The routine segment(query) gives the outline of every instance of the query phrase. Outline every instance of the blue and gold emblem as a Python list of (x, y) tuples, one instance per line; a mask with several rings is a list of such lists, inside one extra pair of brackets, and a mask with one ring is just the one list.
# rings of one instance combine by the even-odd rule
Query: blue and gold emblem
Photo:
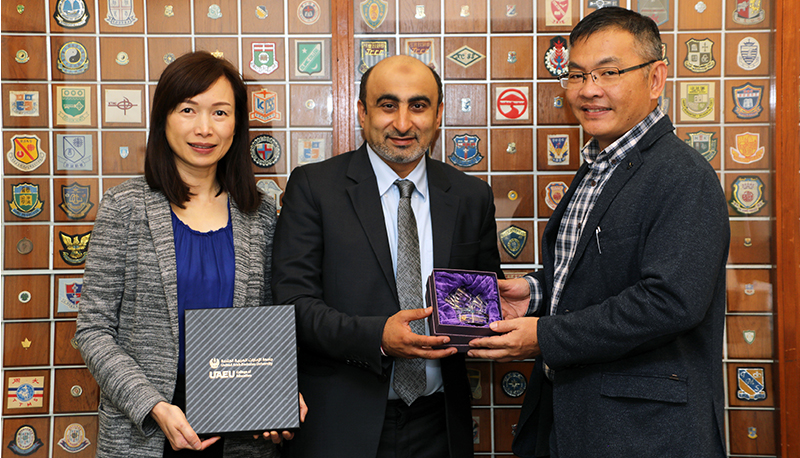
[(755, 439), (758, 437), (757, 432), (757, 428), (755, 427), (748, 427), (748, 432), (747, 437), (750, 439)]
[(93, 203), (89, 201), (91, 188), (88, 186), (83, 186), (77, 183), (66, 186), (62, 186), (62, 203), (59, 204), (59, 208), (71, 219), (75, 220), (84, 218), (94, 205)]
[(767, 395), (765, 387), (765, 370), (761, 367), (748, 368), (740, 366), (737, 370), (737, 377), (738, 383), (737, 398), (746, 401), (760, 401), (766, 399)]
[(60, 48), (57, 62), (57, 66), (62, 73), (69, 74), (80, 74), (85, 72), (89, 66), (89, 60), (86, 48), (80, 43), (73, 41), (71, 41), (66, 43)]
[(373, 30), (377, 29), (384, 21), (387, 15), (388, 9), (388, 3), (383, 0), (366, 0), (360, 3), (360, 10), (361, 16), (365, 23)]
[(256, 165), (263, 168), (271, 167), (275, 165), (281, 156), (281, 148), (280, 144), (273, 136), (266, 134), (262, 134), (255, 137), (250, 144), (250, 150), (251, 158)]
[(527, 387), (527, 379), (520, 371), (510, 371), (504, 375), (502, 379), (501, 386), (503, 392), (507, 397), (517, 398), (523, 395)]
[(701, 154), (709, 162), (718, 154), (717, 147), (718, 140), (714, 138), (715, 132), (705, 132), (701, 130), (700, 131), (688, 133), (689, 138), (683, 140)]
[(16, 185), (12, 185), (12, 200), (7, 202), (11, 213), (15, 216), (27, 219), (34, 218), (42, 212), (44, 201), (40, 199), (39, 185), (28, 183), (21, 183)]
[(767, 202), (764, 199), (763, 192), (764, 184), (758, 176), (739, 176), (732, 184), (731, 198), (730, 205), (739, 213), (745, 215), (751, 215), (759, 212)]
[(59, 239), (64, 249), (59, 251), (61, 257), (64, 262), (70, 265), (79, 265), (84, 263), (87, 256), (90, 238), (92, 233), (91, 231), (81, 234), (72, 235), (59, 231)]
[(53, 17), (55, 19), (59, 26), (66, 28), (78, 28), (87, 24), (89, 18), (89, 14), (84, 0), (58, 0)]
[(556, 166), (561, 165), (565, 165), (569, 163), (569, 153), (570, 147), (568, 134), (547, 134), (547, 149), (548, 165)]
[(481, 139), (475, 135), (463, 134), (465, 135), (458, 135), (453, 137), (454, 147), (453, 153), (448, 157), (453, 164), (462, 167), (470, 167), (480, 162), (483, 158), (479, 151), (478, 146)]
[(485, 56), (479, 52), (465, 45), (448, 55), (447, 58), (464, 68), (467, 68), (485, 58)]
[(512, 225), (507, 228), (499, 232), (499, 239), (503, 248), (512, 258), (517, 259), (522, 252), (526, 244), (528, 236), (528, 231), (525, 230), (514, 225)]
[(252, 101), (253, 109), (249, 114), (249, 120), (256, 120), (263, 123), (268, 123), (272, 121), (277, 121), (281, 119), (281, 114), (278, 110), (278, 106), (277, 93), (262, 89), (263, 90), (252, 92)]
[(21, 425), (16, 431), (14, 435), (14, 440), (9, 443), (8, 447), (14, 454), (22, 456), (31, 455), (44, 445), (42, 441), (38, 438), (36, 430), (31, 425)]
[(761, 101), (762, 100), (763, 86), (756, 86), (749, 83), (739, 86), (734, 86), (732, 90), (735, 106), (733, 111), (739, 119), (751, 119), (759, 116), (762, 110)]

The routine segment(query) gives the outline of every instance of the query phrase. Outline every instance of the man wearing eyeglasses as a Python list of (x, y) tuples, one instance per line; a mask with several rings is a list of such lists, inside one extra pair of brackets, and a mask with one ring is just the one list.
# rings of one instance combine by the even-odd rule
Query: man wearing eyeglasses
[(470, 356), (504, 361), (537, 358), (513, 441), (515, 454), (522, 457), (724, 457), (722, 349), (725, 301), (725, 268), (730, 236), (726, 204), (717, 174), (701, 155), (678, 138), (668, 117), (657, 106), (667, 80), (667, 67), (661, 60), (661, 40), (655, 22), (624, 8), (608, 7), (596, 10), (581, 21), (570, 34), (569, 74), (561, 80), (569, 102), (589, 141), (582, 149), (584, 162), (547, 225), (542, 238), (542, 269), (517, 280), (499, 281), (505, 319), (491, 326), (503, 335), (473, 340)]

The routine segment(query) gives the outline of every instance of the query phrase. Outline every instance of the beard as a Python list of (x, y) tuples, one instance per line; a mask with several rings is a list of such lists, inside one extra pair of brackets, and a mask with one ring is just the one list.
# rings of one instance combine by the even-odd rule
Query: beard
[[(429, 145), (423, 145), (418, 143), (407, 147), (395, 147), (391, 146), (387, 143), (387, 139), (392, 136), (397, 137), (408, 136), (408, 134), (402, 134), (396, 132), (390, 132), (385, 134), (381, 143), (370, 143), (369, 145), (376, 154), (384, 160), (392, 163), (403, 164), (414, 162), (424, 155), (429, 150)], [(418, 138), (415, 134), (413, 138)]]

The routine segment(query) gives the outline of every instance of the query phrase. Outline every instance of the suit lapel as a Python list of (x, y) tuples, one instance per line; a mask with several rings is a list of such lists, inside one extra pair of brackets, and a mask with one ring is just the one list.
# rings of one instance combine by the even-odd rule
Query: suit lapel
[(173, 340), (177, 348), (179, 341), (179, 334), (177, 292), (176, 256), (170, 206), (164, 195), (157, 191), (152, 191), (147, 188), (145, 196), (145, 201), (147, 217), (155, 248), (168, 311), (173, 335)]
[(610, 205), (627, 182), (635, 173), (642, 164), (642, 160), (638, 149), (634, 148), (626, 156), (622, 163), (618, 165), (596, 201), (587, 218), (574, 256), (570, 263), (569, 272), (567, 280), (582, 256), (587, 245), (595, 236), (595, 230), (598, 226), (599, 222), (608, 209)]
[(366, 234), (372, 249), (380, 265), (385, 278), (396, 296), (396, 287), (392, 261), (383, 213), (377, 186), (377, 180), (368, 158), (365, 144), (354, 153), (346, 174), (354, 183), (346, 188), (356, 214)]
[[(229, 198), (230, 212), (232, 228), (235, 259), (235, 272), (233, 298), (247, 298), (247, 287), (248, 279), (246, 273), (250, 271), (251, 260), (250, 257), (250, 244), (252, 235), (247, 233), (246, 216), (241, 213), (233, 200)], [(247, 301), (241, 301), (233, 300), (233, 306), (248, 306)]]
[(445, 268), (449, 266), (452, 243), (452, 237), (455, 232), (455, 226), (460, 200), (458, 196), (448, 193), (451, 185), (442, 168), (442, 164), (431, 159), (426, 156), (426, 162), (430, 199), (430, 213), (433, 236), (434, 262), (434, 268)]
[[(611, 204), (630, 178), (634, 175), (643, 163), (641, 151), (647, 150), (657, 140), (664, 135), (671, 133), (674, 129), (668, 117), (664, 116), (654, 124), (628, 153), (622, 162), (617, 166), (588, 216), (574, 256), (570, 264), (567, 280), (582, 256), (588, 243), (595, 235), (595, 229)], [(574, 184), (580, 181), (573, 181)]]

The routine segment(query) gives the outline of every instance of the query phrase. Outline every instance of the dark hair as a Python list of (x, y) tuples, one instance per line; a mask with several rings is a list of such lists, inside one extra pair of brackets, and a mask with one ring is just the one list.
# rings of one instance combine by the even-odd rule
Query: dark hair
[(188, 187), (181, 178), (175, 162), (174, 153), (168, 143), (166, 136), (167, 117), (183, 102), (206, 91), (220, 78), (225, 77), (231, 85), (234, 95), (235, 134), (229, 150), (217, 165), (216, 176), (221, 192), (226, 191), (242, 212), (249, 213), (257, 210), (261, 202), (261, 195), (256, 185), (249, 152), (249, 136), (247, 98), (247, 90), (236, 68), (226, 60), (217, 58), (204, 50), (183, 55), (167, 66), (161, 75), (153, 97), (150, 121), (150, 129), (145, 158), (145, 177), (150, 187), (163, 193), (170, 202), (183, 209), (191, 195)]
[[(375, 64), (367, 70), (367, 71), (363, 73), (360, 84), (359, 93), (359, 100), (363, 106), (366, 113), (367, 107), (366, 94), (366, 89), (368, 78), (372, 71), (375, 66)], [(438, 74), (434, 69), (429, 66), (426, 66), (431, 72), (435, 80), (437, 85), (438, 95), (437, 108), (441, 105), (443, 98), (442, 80)]]
[(661, 39), (657, 24), (651, 19), (636, 12), (620, 7), (604, 7), (594, 11), (581, 20), (570, 33), (569, 39), (571, 48), (578, 41), (585, 39), (596, 33), (611, 28), (616, 28), (630, 33), (635, 39), (635, 49), (645, 61), (662, 59)]

